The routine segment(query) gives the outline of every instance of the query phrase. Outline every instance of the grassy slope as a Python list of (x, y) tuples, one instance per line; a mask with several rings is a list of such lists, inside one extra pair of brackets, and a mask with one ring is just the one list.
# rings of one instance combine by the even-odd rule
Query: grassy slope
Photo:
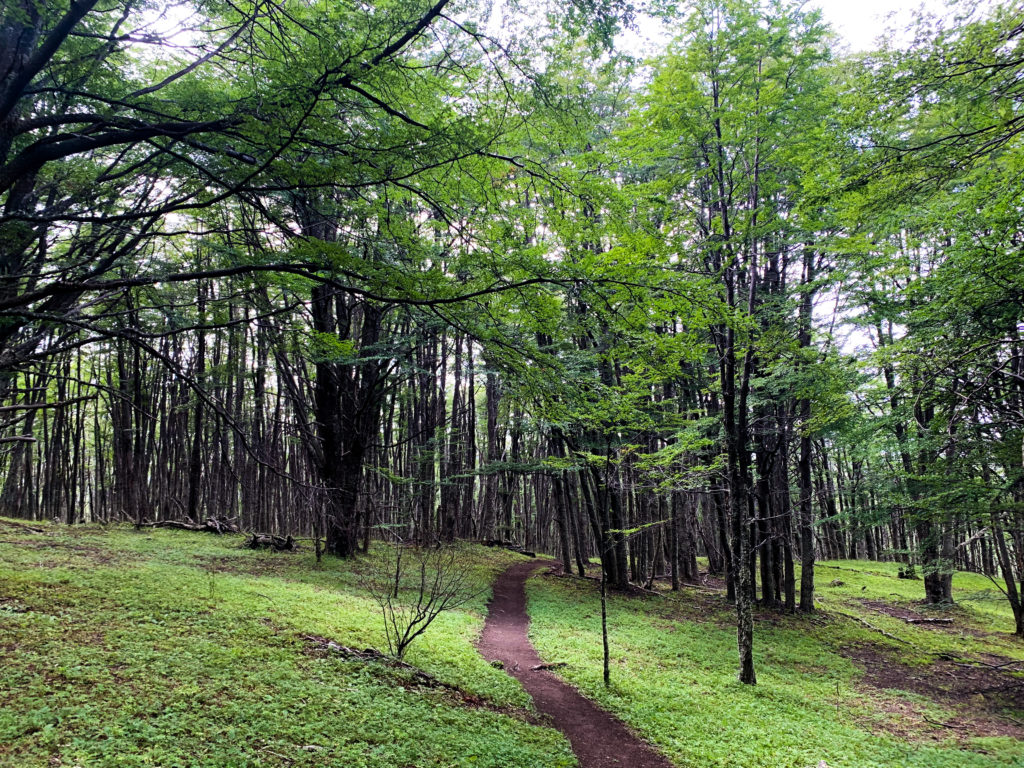
[[(381, 766), (498, 766), (575, 766), (566, 741), (557, 732), (529, 724), (514, 713), (529, 702), (518, 683), (482, 660), (471, 645), (481, 627), (486, 594), (460, 611), (443, 616), (409, 651), (408, 661), (512, 714), (464, 705), (445, 692), (415, 687), (399, 670), (310, 652), (304, 634), (325, 636), (352, 647), (384, 647), (380, 616), (356, 585), (353, 563), (325, 562), (323, 570), (315, 570), (312, 554), (274, 555), (238, 549), (239, 538), (177, 532), (47, 526), (40, 536), (0, 520), (0, 766), (218, 766)], [(516, 557), (507, 553), (466, 548), (484, 581)]]
[[(273, 555), (239, 550), (237, 539), (179, 532), (49, 527), (39, 536), (0, 521), (0, 766), (416, 766), (557, 766), (574, 764), (562, 737), (507, 714), (463, 706), (441, 692), (416, 687), (399, 670), (310, 653), (303, 634), (326, 636), (353, 647), (384, 646), (379, 616), (357, 587), (352, 564), (330, 561), (316, 571), (311, 554)], [(825, 759), (831, 768), (903, 765), (918, 768), (1024, 765), (1022, 744), (1005, 737), (959, 741), (921, 717), (947, 723), (957, 716), (918, 696), (866, 688), (856, 666), (835, 651), (856, 646), (879, 646), (909, 663), (928, 664), (936, 651), (1024, 658), (1024, 647), (1008, 635), (1009, 611), (1001, 600), (971, 600), (954, 615), (961, 632), (914, 627), (862, 603), (868, 599), (914, 607), (922, 585), (895, 579), (890, 564), (838, 562), (819, 568), (820, 596), (829, 617), (759, 620), (756, 643), (760, 685), (753, 689), (735, 683), (735, 649), (731, 613), (718, 594), (688, 589), (676, 597), (612, 597), (614, 688), (606, 693), (600, 683), (599, 613), (593, 582), (537, 576), (530, 584), (532, 635), (545, 658), (572, 662), (563, 674), (659, 746), (680, 766), (809, 767)], [(512, 713), (528, 703), (519, 685), (481, 660), (473, 648), (486, 597), (482, 596), (464, 610), (447, 615), (408, 653), (410, 662)], [(467, 552), (484, 580), (516, 558), (507, 553), (468, 548)], [(955, 581), (959, 601), (991, 591), (991, 584), (977, 576), (959, 573)], [(854, 621), (835, 615), (841, 609), (913, 644), (896, 643)], [(924, 744), (886, 735), (886, 731), (926, 735)]]
[[(631, 725), (681, 767), (741, 766), (745, 768), (804, 768), (825, 760), (831, 768), (911, 767), (916, 768), (980, 768), (994, 766), (1024, 766), (1024, 744), (1007, 736), (976, 737), (927, 722), (956, 722), (961, 715), (915, 694), (864, 686), (862, 672), (839, 652), (867, 648), (910, 664), (925, 664), (935, 660), (929, 653), (944, 651), (974, 657), (987, 652), (1024, 660), (1024, 645), (1007, 633), (1013, 626), (1007, 603), (993, 598), (991, 582), (974, 574), (958, 574), (954, 580), (956, 599), (974, 598), (955, 609), (956, 631), (919, 627), (885, 615), (861, 601), (876, 600), (920, 609), (921, 582), (896, 580), (896, 565), (837, 561), (817, 570), (822, 612), (815, 618), (760, 616), (756, 627), (755, 654), (760, 684), (753, 688), (737, 683), (735, 637), (731, 611), (720, 594), (689, 588), (678, 595), (646, 597), (614, 595), (610, 601), (613, 687), (606, 691), (601, 680), (600, 611), (594, 582), (538, 574), (528, 584), (532, 639), (545, 660), (570, 662), (560, 674)], [(913, 645), (895, 642), (836, 611), (854, 614)], [(837, 577), (844, 586), (828, 586)], [(1024, 713), (1006, 713), (1021, 721)]]

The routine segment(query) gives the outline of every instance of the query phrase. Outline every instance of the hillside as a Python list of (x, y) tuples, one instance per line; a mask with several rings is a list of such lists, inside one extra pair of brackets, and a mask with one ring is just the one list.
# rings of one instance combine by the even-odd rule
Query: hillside
[[(47, 526), (41, 535), (6, 522), (0, 525), (0, 644), (4, 657), (0, 694), (0, 765), (12, 768), (35, 766), (341, 766), (572, 765), (568, 747), (555, 731), (529, 724), (523, 714), (527, 699), (515, 683), (481, 659), (471, 645), (482, 624), (483, 596), (465, 610), (442, 616), (428, 638), (410, 649), (408, 661), (466, 692), (469, 703), (443, 689), (422, 688), (404, 671), (337, 657), (307, 637), (328, 637), (350, 647), (380, 647), (384, 641), (376, 606), (359, 591), (354, 572), (360, 564), (329, 560), (317, 571), (310, 550), (292, 557), (238, 549), (241, 539), (162, 531), (138, 533), (126, 527), (69, 529)], [(473, 550), (473, 560), (483, 579), (498, 571), (510, 558), (494, 551)]]
[[(325, 639), (350, 648), (384, 648), (380, 616), (356, 578), (363, 561), (327, 559), (319, 569), (309, 548), (290, 555), (258, 553), (240, 548), (241, 538), (113, 526), (77, 528), (0, 520), (0, 766), (415, 766), (572, 766), (576, 762), (565, 739), (537, 716), (519, 684), (480, 656), (473, 645), (483, 624), (487, 593), (441, 618), (407, 653), (412, 669), (343, 656), (326, 648)], [(531, 637), (545, 661), (567, 662), (557, 673), (622, 719), (678, 766), (851, 766), (1024, 766), (1021, 679), (1009, 673), (1024, 656), (1004, 602), (990, 599), (992, 586), (980, 576), (957, 573), (952, 624), (907, 624), (920, 585), (894, 579), (894, 567), (884, 563), (837, 562), (819, 565), (821, 611), (812, 619), (758, 614), (755, 651), (762, 680), (755, 688), (735, 682), (735, 634), (724, 597), (712, 584), (684, 588), (679, 594), (613, 593), (610, 602), (612, 688), (602, 689), (597, 583), (541, 569), (528, 584)], [(522, 556), (464, 544), (462, 555), (479, 581), (488, 582)]]

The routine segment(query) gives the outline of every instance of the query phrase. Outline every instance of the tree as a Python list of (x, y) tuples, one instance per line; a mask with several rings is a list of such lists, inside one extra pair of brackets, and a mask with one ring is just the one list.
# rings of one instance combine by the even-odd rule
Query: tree
[[(984, 17), (965, 5), (958, 7), (952, 23), (922, 15), (916, 22), (915, 43), (907, 50), (884, 50), (871, 55), (865, 75), (851, 79), (861, 93), (848, 95), (849, 113), (860, 137), (845, 197), (869, 246), (853, 290), (877, 349), (873, 364), (882, 388), (878, 402), (889, 413), (877, 423), (891, 434), (899, 461), (890, 474), (898, 489), (893, 501), (913, 530), (911, 542), (923, 568), (926, 600), (935, 604), (950, 603), (956, 539), (974, 526), (990, 524), (999, 532), (1014, 521), (989, 516), (989, 506), (1010, 498), (1018, 468), (1003, 461), (1006, 441), (1016, 443), (1020, 422), (1016, 414), (1017, 311), (1009, 309), (1021, 297), (1016, 271), (1019, 218), (1009, 200), (1019, 197), (1020, 124), (1011, 104), (1019, 92), (1020, 17), (1010, 8), (997, 8)], [(997, 533), (992, 546), (997, 550), (1004, 535)]]
[[(789, 413), (783, 413), (771, 436), (751, 424), (777, 418), (755, 403), (759, 378), (773, 365), (772, 339), (778, 333), (792, 333), (784, 285), (792, 253), (809, 239), (806, 234), (794, 229), (790, 215), (797, 192), (793, 154), (802, 123), (815, 115), (816, 73), (828, 56), (818, 18), (777, 3), (710, 2), (698, 4), (687, 20), (681, 38), (659, 64), (648, 94), (648, 108), (640, 116), (643, 133), (651, 138), (647, 150), (660, 178), (655, 184), (664, 208), (658, 219), (680, 266), (716, 288), (709, 343), (716, 363), (731, 531), (731, 574), (735, 589), (741, 681), (754, 684), (752, 601), (755, 597), (752, 539), (755, 522), (764, 538), (772, 498), (780, 499), (788, 513), (788, 484), (785, 461), (779, 465), (786, 495), (775, 497), (768, 485), (779, 481), (768, 464), (758, 460), (759, 485), (755, 485), (752, 457), (757, 429), (760, 458), (785, 456), (769, 445), (785, 445)], [(767, 598), (775, 580), (762, 577), (762, 588)]]
[(473, 583), (472, 574), (460, 556), (457, 548), (450, 545), (416, 546), (400, 543), (379, 548), (366, 565), (361, 582), (364, 589), (381, 609), (389, 651), (396, 658), (401, 660), (412, 642), (422, 635), (442, 613), (460, 607), (480, 594), (481, 589)]

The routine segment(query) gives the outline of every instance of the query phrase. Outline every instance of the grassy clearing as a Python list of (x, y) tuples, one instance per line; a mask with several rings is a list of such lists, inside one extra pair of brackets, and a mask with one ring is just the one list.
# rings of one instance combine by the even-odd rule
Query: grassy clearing
[[(327, 562), (317, 571), (311, 552), (279, 556), (238, 549), (240, 538), (178, 532), (48, 526), (38, 535), (0, 519), (0, 766), (285, 766), (523, 766), (575, 766), (568, 745), (558, 732), (526, 723), (519, 712), (530, 704), (519, 684), (481, 659), (471, 644), (481, 628), (487, 593), (441, 619), (409, 650), (408, 662), (486, 702), (486, 706), (470, 707), (443, 690), (418, 687), (403, 671), (312, 652), (303, 634), (325, 636), (352, 647), (384, 647), (380, 614), (357, 586), (358, 563)], [(468, 547), (465, 554), (484, 583), (515, 558), (509, 553)]]
[[(975, 768), (1024, 765), (1024, 745), (1013, 735), (1013, 720), (999, 720), (1000, 714), (1024, 721), (1021, 711), (993, 713), (982, 728), (969, 712), (978, 702), (966, 700), (962, 709), (912, 692), (867, 686), (862, 669), (850, 657), (870, 649), (870, 663), (897, 668), (935, 663), (937, 652), (972, 658), (992, 653), (1024, 660), (1024, 645), (1008, 634), (1013, 625), (1006, 605), (979, 596), (993, 585), (973, 574), (956, 575), (956, 598), (974, 597), (953, 610), (953, 630), (910, 625), (869, 605), (876, 602), (920, 611), (921, 583), (895, 579), (895, 565), (840, 561), (818, 570), (822, 612), (813, 619), (759, 614), (755, 640), (759, 685), (752, 688), (737, 683), (735, 639), (731, 610), (719, 593), (687, 587), (679, 595), (643, 596), (611, 595), (609, 616), (612, 640), (612, 689), (604, 689), (601, 677), (600, 609), (594, 582), (539, 574), (528, 583), (531, 636), (544, 660), (569, 662), (559, 674), (622, 718), (680, 766), (741, 766), (745, 768), (803, 768), (824, 761), (832, 768), (903, 766), (910, 768)], [(837, 611), (853, 614), (905, 641), (894, 641)], [(838, 577), (843, 586), (827, 586)]]
[[(904, 660), (929, 661), (928, 653), (953, 653), (964, 655), (1000, 654), (1012, 658), (1024, 658), (1024, 644), (1012, 635), (1014, 624), (1008, 602), (992, 581), (979, 574), (958, 572), (953, 579), (953, 593), (956, 604), (952, 609), (933, 609), (923, 605), (923, 583), (919, 580), (896, 579), (898, 564), (855, 561), (830, 561), (816, 566), (816, 581), (820, 602), (826, 610), (841, 610), (859, 615), (870, 623), (903, 639), (907, 643), (896, 643), (876, 633), (873, 640), (901, 650)], [(954, 618), (954, 629), (942, 631), (922, 625), (910, 625), (897, 616), (888, 615), (885, 610), (900, 609), (892, 612), (910, 612), (928, 616)], [(829, 586), (836, 579), (843, 582), (842, 586)]]
[[(475, 708), (443, 690), (420, 687), (404, 671), (317, 653), (303, 635), (324, 636), (356, 648), (384, 646), (380, 615), (358, 586), (358, 562), (327, 561), (317, 570), (310, 552), (279, 556), (238, 549), (239, 539), (181, 532), (45, 526), (42, 535), (0, 520), (0, 766), (368, 766), (393, 767), (464, 766), (555, 767), (575, 764), (563, 737), (522, 719), (529, 700), (516, 682), (479, 658), (472, 644), (482, 624), (486, 594), (440, 620), (409, 652), (407, 661), (485, 703)], [(864, 664), (928, 677), (938, 664), (936, 653), (965, 658), (1024, 658), (1024, 645), (1011, 637), (1009, 610), (987, 578), (958, 573), (953, 628), (908, 625), (900, 612), (920, 613), (921, 582), (896, 580), (894, 564), (835, 562), (818, 566), (822, 612), (813, 619), (759, 614), (756, 641), (759, 685), (752, 689), (735, 682), (735, 644), (731, 609), (716, 591), (692, 589), (654, 597), (611, 595), (614, 688), (606, 692), (601, 684), (599, 610), (594, 582), (540, 575), (529, 583), (532, 637), (545, 659), (571, 663), (561, 673), (663, 750), (678, 766), (806, 767), (824, 759), (831, 768), (981, 768), (1024, 765), (1024, 747), (1010, 734), (980, 730), (970, 711), (988, 702), (968, 699), (962, 705), (868, 679)], [(465, 555), (483, 583), (518, 558), (505, 551), (467, 547)], [(856, 615), (901, 643), (838, 612)], [(1002, 713), (1024, 721), (1020, 711)]]

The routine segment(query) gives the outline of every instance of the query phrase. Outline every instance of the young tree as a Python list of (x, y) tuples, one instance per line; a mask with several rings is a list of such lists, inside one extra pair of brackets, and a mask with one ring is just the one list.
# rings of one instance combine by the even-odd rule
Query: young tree
[(474, 583), (472, 574), (455, 546), (449, 545), (420, 546), (398, 543), (379, 548), (366, 564), (361, 577), (363, 588), (381, 609), (389, 651), (397, 659), (402, 660), (410, 644), (424, 633), (441, 614), (459, 607), (479, 595), (482, 589)]
[[(788, 478), (785, 461), (777, 475), (764, 461), (751, 461), (756, 447), (761, 458), (780, 455), (770, 449), (764, 428), (751, 425), (777, 419), (756, 403), (758, 380), (774, 364), (772, 339), (779, 333), (795, 335), (785, 288), (793, 256), (808, 240), (808, 234), (794, 229), (791, 213), (798, 193), (794, 155), (802, 124), (816, 118), (820, 65), (828, 58), (819, 18), (780, 3), (715, 2), (698, 3), (686, 21), (682, 35), (658, 65), (640, 119), (652, 164), (659, 168), (657, 186), (663, 200), (662, 229), (681, 267), (716, 286), (716, 305), (709, 339), (717, 374), (731, 531), (732, 575), (734, 579), (741, 681), (754, 684), (752, 601), (755, 597), (753, 531), (764, 537), (772, 499), (788, 500)], [(788, 411), (770, 429), (772, 444), (788, 440)], [(786, 496), (776, 496), (768, 487), (781, 479)], [(761, 578), (766, 597), (774, 580)]]

